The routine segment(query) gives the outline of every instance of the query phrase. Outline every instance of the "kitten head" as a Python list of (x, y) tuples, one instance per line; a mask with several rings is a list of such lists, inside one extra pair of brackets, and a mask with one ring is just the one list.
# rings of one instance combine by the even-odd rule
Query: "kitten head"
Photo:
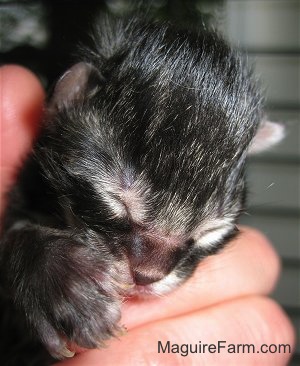
[(281, 138), (283, 128), (270, 122), (262, 122), (262, 99), (251, 72), (239, 54), (233, 50), (214, 32), (203, 30), (198, 34), (178, 30), (166, 25), (143, 24), (133, 21), (129, 25), (118, 22), (112, 25), (99, 26), (92, 37), (93, 45), (85, 50), (83, 60), (71, 67), (58, 82), (49, 105), (47, 122), (36, 149), (37, 154), (45, 174), (57, 192), (62, 208), (62, 215), (68, 224), (98, 233), (105, 242), (113, 257), (126, 262), (136, 285), (160, 293), (168, 290), (188, 277), (202, 258), (216, 251), (237, 232), (236, 221), (244, 206), (245, 194), (244, 166), (247, 153), (266, 148)]

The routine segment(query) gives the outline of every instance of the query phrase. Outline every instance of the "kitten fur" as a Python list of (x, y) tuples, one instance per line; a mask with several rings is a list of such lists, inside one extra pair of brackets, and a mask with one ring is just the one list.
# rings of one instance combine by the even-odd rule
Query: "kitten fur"
[[(196, 33), (169, 25), (133, 19), (129, 21), (104, 18), (96, 21), (87, 45), (81, 47), (77, 62), (59, 79), (48, 105), (42, 131), (20, 173), (18, 181), (10, 193), (2, 233), (0, 252), (2, 285), (16, 307), (53, 356), (59, 358), (72, 356), (66, 345), (67, 340), (87, 348), (101, 347), (109, 338), (120, 333), (120, 305), (124, 297), (167, 293), (190, 277), (200, 261), (208, 255), (215, 253), (237, 232), (236, 223), (245, 203), (245, 161), (249, 146), (255, 151), (255, 134), (264, 128), (261, 96), (251, 71), (240, 54), (228, 46), (217, 33), (203, 28)], [(261, 138), (259, 150), (264, 145)]]

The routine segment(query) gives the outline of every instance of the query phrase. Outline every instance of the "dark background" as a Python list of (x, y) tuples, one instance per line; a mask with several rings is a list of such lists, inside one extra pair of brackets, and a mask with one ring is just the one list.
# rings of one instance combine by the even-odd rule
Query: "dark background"
[[(75, 47), (79, 40), (83, 40), (88, 30), (87, 26), (99, 11), (121, 16), (139, 11), (152, 17), (172, 20), (179, 24), (197, 27), (199, 23), (212, 21), (212, 17), (207, 13), (200, 12), (204, 3), (218, 3), (218, 0), (204, 1), (183, 0), (123, 1), (101, 0), (95, 1), (69, 0), (53, 1), (49, 0), (39, 1), (8, 1), (0, 0), (1, 22), (1, 30), (0, 63), (17, 63), (27, 67), (40, 76), (45, 87), (51, 85), (72, 62)], [(31, 34), (25, 31), (29, 22), (37, 24)], [(10, 39), (11, 34), (18, 28), (18, 38)], [(41, 35), (40, 40), (34, 40), (39, 31)], [(22, 35), (22, 22), (24, 31)]]

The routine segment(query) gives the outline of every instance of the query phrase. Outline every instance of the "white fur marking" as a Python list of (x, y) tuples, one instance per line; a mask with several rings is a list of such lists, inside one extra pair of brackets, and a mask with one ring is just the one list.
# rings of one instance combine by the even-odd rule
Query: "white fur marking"
[(145, 215), (145, 203), (142, 197), (141, 196), (141, 192), (137, 189), (133, 187), (126, 190), (121, 191), (119, 195), (121, 200), (127, 208), (128, 212), (133, 220), (133, 221), (138, 222), (142, 221)]
[(146, 204), (144, 198), (149, 191), (144, 181), (140, 178), (136, 178), (136, 180), (130, 184), (122, 185), (122, 182), (117, 180), (115, 177), (111, 176), (103, 177), (102, 175), (101, 180), (94, 179), (94, 184), (96, 189), (101, 197), (116, 217), (125, 217), (129, 215), (134, 222), (142, 222), (146, 213)]
[(201, 224), (196, 230), (193, 234), (193, 236), (197, 246), (204, 248), (209, 248), (213, 247), (218, 244), (220, 240), (226, 236), (233, 228), (232, 220), (228, 218), (220, 219), (211, 220), (206, 223)]

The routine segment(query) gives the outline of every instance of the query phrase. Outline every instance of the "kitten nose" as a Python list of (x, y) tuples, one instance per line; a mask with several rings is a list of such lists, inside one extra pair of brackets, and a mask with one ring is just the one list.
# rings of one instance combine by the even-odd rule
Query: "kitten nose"
[(133, 277), (136, 284), (139, 285), (143, 286), (144, 285), (148, 285), (154, 282), (156, 282), (160, 280), (165, 276), (161, 275), (161, 276), (156, 275), (156, 276), (144, 274), (138, 271), (134, 270), (133, 273)]
[(125, 241), (127, 248), (127, 253), (134, 281), (138, 285), (148, 285), (162, 279), (172, 271), (178, 262), (182, 255), (182, 248), (176, 243), (170, 246), (170, 242), (166, 242), (158, 236), (151, 236), (144, 233), (135, 232), (134, 234), (129, 236), (127, 241)]

